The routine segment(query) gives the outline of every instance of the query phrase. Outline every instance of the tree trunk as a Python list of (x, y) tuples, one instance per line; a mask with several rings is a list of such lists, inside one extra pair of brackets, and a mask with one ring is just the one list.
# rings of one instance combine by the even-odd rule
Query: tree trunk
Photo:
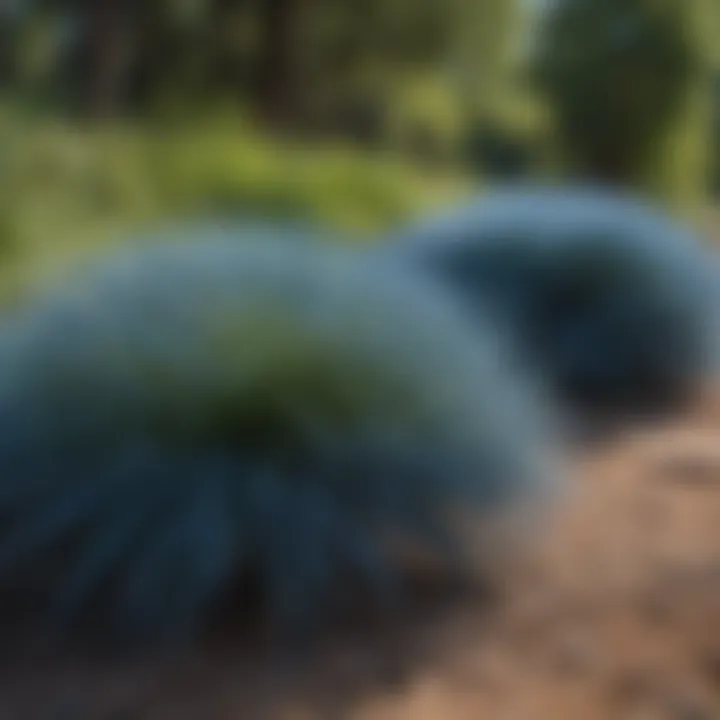
[(266, 122), (275, 127), (289, 127), (297, 118), (299, 96), (298, 77), (300, 4), (302, 0), (265, 0), (261, 9), (261, 22), (262, 42), (258, 73), (258, 98), (262, 113)]
[(86, 115), (95, 120), (107, 119), (115, 116), (124, 110), (125, 99), (129, 77), (132, 30), (130, 22), (131, 18), (127, 0), (89, 0), (86, 9), (86, 28), (84, 60), (87, 64), (83, 71), (86, 78), (82, 101)]

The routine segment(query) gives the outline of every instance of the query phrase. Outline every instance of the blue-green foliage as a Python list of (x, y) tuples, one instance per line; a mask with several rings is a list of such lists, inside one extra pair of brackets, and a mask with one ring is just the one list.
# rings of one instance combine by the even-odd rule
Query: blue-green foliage
[(402, 231), (384, 254), (423, 266), (446, 280), (477, 308), (489, 304), (508, 321), (534, 364), (552, 381), (552, 385), (574, 408), (593, 415), (668, 409), (686, 397), (705, 374), (716, 369), (719, 307), (717, 260), (684, 228), (635, 198), (592, 187), (525, 187), (503, 190)]
[(342, 592), (356, 587), (379, 592), (392, 588), (402, 564), (394, 548), (407, 546), (453, 560), (462, 553), (464, 539), (454, 516), (496, 517), (516, 499), (540, 497), (549, 479), (544, 413), (510, 370), (489, 324), (486, 334), (470, 332), (463, 312), (434, 285), (396, 269), (369, 268), (346, 254), (311, 244), (241, 242), (219, 237), (193, 243), (162, 244), (127, 250), (23, 307), (0, 330), (0, 573), (3, 589), (32, 598), (50, 619), (72, 624), (86, 616), (100, 619), (123, 636), (172, 637), (201, 627), (224, 592), (246, 573), (256, 573), (271, 617), (297, 628), (342, 604)]

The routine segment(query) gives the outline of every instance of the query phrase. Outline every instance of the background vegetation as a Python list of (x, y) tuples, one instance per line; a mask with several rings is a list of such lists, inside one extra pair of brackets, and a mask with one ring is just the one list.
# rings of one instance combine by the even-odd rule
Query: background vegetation
[(0, 5), (0, 243), (9, 267), (37, 270), (165, 222), (202, 217), (271, 217), (321, 223), (363, 235), (447, 200), (470, 186), (498, 179), (580, 177), (633, 187), (693, 213), (709, 207), (720, 186), (720, 9), (714, 0), (209, 0), (16, 0)]

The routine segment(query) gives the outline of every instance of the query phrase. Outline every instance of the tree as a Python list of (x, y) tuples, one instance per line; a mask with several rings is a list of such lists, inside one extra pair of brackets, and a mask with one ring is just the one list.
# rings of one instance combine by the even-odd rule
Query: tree
[(697, 102), (707, 71), (706, 49), (698, 34), (697, 14), (702, 0), (560, 0), (549, 12), (541, 30), (535, 59), (538, 85), (555, 112), (560, 143), (579, 174), (612, 184), (648, 184), (658, 174), (670, 151), (669, 143)]
[(86, 6), (83, 10), (86, 24), (83, 47), (83, 58), (85, 73), (84, 111), (92, 118), (101, 119), (115, 116), (124, 105), (129, 76), (133, 22), (132, 4), (122, 0), (86, 0)]
[[(54, 49), (53, 62), (44, 62), (42, 82), (36, 84), (44, 102), (56, 103), (58, 94), (72, 110), (96, 118), (151, 111), (158, 105), (183, 111), (238, 102), (255, 113), (264, 124), (282, 130), (316, 131), (378, 140), (386, 111), (401, 102), (398, 91), (415, 83), (425, 84), (428, 77), (439, 78), (455, 96), (453, 102), (464, 108), (475, 107), (474, 99), (494, 89), (516, 0), (271, 0), (34, 0), (26, 6), (24, 28), (50, 28), (50, 35), (64, 34), (63, 46)], [(0, 60), (0, 72), (12, 75), (13, 53), (27, 45), (14, 28), (4, 28), (9, 38), (2, 48), (9, 57)]]

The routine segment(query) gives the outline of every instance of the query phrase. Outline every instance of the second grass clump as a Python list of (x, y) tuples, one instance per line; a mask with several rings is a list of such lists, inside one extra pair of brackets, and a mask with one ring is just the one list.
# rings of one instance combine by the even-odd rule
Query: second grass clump
[(679, 409), (718, 368), (720, 286), (717, 259), (691, 232), (649, 204), (631, 196), (598, 187), (525, 187), (500, 190), (399, 231), (379, 253), (383, 259), (393, 258), (438, 279), (483, 318), (489, 307), (520, 346), (526, 365), (545, 381), (575, 419), (603, 423)]

